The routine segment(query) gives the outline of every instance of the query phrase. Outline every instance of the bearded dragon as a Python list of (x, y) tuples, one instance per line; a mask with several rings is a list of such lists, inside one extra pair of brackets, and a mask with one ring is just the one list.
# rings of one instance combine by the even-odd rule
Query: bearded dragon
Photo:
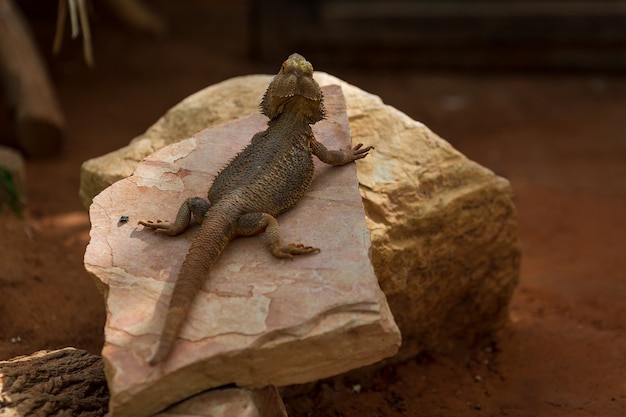
[(264, 231), (269, 251), (277, 258), (291, 258), (295, 255), (310, 254), (320, 249), (300, 244), (281, 244), (279, 237), (279, 227), (276, 216), (295, 206), (304, 196), (312, 181), (314, 171), (313, 154), (324, 163), (337, 166), (344, 165), (365, 157), (372, 148), (361, 144), (342, 150), (330, 150), (315, 139), (310, 125), (322, 120), (325, 115), (322, 91), (313, 77), (313, 66), (303, 57), (295, 52), (285, 60), (280, 70), (270, 83), (260, 103), (261, 112), (269, 118), (267, 129), (254, 135), (248, 145), (218, 174), (208, 192), (208, 201), (198, 197), (191, 197), (183, 202), (174, 222), (140, 221), (140, 224), (160, 234), (177, 235), (185, 231), (193, 218), (201, 227), (193, 239), (174, 286), (157, 348), (148, 363), (153, 366), (167, 359), (194, 299), (220, 255), (231, 240), (238, 236), (250, 236)]

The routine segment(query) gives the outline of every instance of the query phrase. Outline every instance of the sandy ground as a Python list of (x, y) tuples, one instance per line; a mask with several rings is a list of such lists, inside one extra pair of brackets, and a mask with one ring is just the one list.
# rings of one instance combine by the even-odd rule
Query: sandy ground
[[(294, 394), (285, 400), (291, 416), (621, 416), (626, 414), (626, 136), (623, 123), (626, 112), (626, 79), (615, 75), (581, 74), (424, 73), (414, 69), (396, 70), (344, 68), (319, 68), (375, 94), (428, 126), (470, 157), (510, 180), (515, 191), (520, 233), (524, 250), (521, 281), (512, 301), (510, 324), (490, 341), (452, 357), (425, 354), (414, 360), (367, 375), (349, 375), (323, 381), (306, 394)], [(153, 7), (168, 14), (171, 32), (166, 38), (152, 39), (131, 34), (103, 17), (94, 28), (97, 68), (91, 72), (83, 65), (78, 44), (69, 42), (60, 57), (50, 61), (52, 75), (69, 122), (66, 148), (58, 158), (27, 161), (28, 218), (22, 223), (5, 212), (0, 217), (0, 360), (39, 350), (73, 346), (100, 353), (105, 306), (81, 263), (88, 238), (89, 220), (77, 197), (80, 164), (87, 159), (121, 147), (181, 99), (206, 86), (232, 76), (256, 72), (275, 73), (279, 66), (251, 62), (246, 55), (245, 1), (234, 1), (226, 8), (212, 2), (186, 2), (184, 7), (157, 0)], [(43, 17), (33, 17), (40, 39), (51, 39), (52, 24)], [(5, 121), (0, 123), (0, 133), (5, 139), (11, 132)]]

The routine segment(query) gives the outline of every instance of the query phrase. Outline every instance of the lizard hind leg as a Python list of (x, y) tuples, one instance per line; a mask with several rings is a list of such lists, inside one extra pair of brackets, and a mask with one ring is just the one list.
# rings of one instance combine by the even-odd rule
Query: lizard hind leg
[(210, 206), (210, 203), (206, 200), (199, 197), (191, 197), (186, 199), (180, 207), (174, 222), (163, 222), (159, 220), (155, 222), (151, 221), (138, 221), (139, 224), (152, 229), (158, 234), (164, 234), (172, 236), (178, 235), (184, 232), (189, 226), (191, 218), (192, 216), (199, 225), (203, 222), (204, 217)]
[(279, 226), (276, 218), (266, 213), (248, 213), (239, 217), (236, 226), (238, 234), (242, 236), (251, 236), (265, 231), (266, 238), (269, 250), (275, 257), (282, 258), (293, 258), (293, 255), (308, 254), (320, 251), (314, 247), (291, 243), (285, 245), (281, 245), (279, 235)]

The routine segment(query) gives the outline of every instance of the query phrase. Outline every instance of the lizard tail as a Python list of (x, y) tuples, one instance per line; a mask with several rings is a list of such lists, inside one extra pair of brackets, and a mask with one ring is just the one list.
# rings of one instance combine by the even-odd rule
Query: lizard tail
[(162, 362), (168, 357), (195, 298), (201, 289), (210, 271), (220, 255), (229, 242), (234, 237), (233, 233), (232, 220), (213, 212), (205, 218), (197, 234), (192, 241), (190, 248), (184, 260), (172, 293), (171, 299), (168, 307), (162, 332), (155, 352), (148, 362), (152, 366)]

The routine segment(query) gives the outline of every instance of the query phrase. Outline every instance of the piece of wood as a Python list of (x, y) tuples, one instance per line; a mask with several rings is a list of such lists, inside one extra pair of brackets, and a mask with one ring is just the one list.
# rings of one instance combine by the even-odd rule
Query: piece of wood
[(0, 1), (0, 69), (5, 99), (13, 116), (19, 145), (26, 154), (32, 156), (40, 156), (53, 154), (61, 148), (65, 130), (65, 121), (47, 72), (32, 35), (21, 13), (12, 0)]
[(0, 415), (5, 416), (33, 416), (38, 417), (51, 416), (101, 417), (107, 412), (109, 396), (104, 373), (102, 358), (74, 348), (66, 348), (53, 351), (41, 351), (29, 356), (22, 356), (6, 361), (0, 361)]

